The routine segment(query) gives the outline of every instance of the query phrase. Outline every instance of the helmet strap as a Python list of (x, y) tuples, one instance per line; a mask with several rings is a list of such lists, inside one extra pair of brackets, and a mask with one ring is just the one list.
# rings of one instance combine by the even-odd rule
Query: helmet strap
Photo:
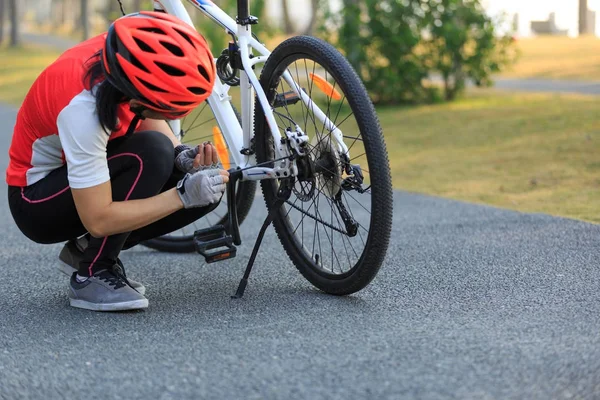
[(140, 115), (142, 114), (140, 114), (136, 113), (129, 126), (127, 131), (125, 135), (125, 137), (130, 137), (134, 132), (140, 120), (146, 119)]

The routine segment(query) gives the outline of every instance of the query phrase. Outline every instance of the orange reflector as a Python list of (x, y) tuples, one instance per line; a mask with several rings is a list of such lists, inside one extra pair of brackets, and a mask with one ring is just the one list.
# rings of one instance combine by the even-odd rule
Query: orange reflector
[(219, 158), (224, 169), (230, 169), (230, 162), (226, 143), (220, 130), (218, 126), (213, 126), (213, 142), (215, 145)]
[(327, 96), (337, 101), (341, 100), (342, 98), (341, 94), (325, 79), (318, 75), (311, 73), (309, 73), (310, 78), (321, 91)]

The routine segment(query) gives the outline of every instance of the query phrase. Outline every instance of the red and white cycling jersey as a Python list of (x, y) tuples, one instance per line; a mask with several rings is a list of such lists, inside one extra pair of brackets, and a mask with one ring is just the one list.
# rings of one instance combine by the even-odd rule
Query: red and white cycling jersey
[(72, 188), (87, 188), (109, 181), (110, 177), (106, 156), (106, 147), (109, 140), (119, 137), (125, 134), (134, 115), (126, 104), (120, 105), (118, 111), (119, 126), (118, 130), (108, 135), (101, 126), (97, 115), (95, 98), (84, 80), (87, 62), (103, 45), (106, 35), (102, 34), (79, 44), (64, 53), (51, 65), (42, 72), (30, 89), (18, 113), (9, 154), (10, 159), (6, 174), (7, 185), (22, 187), (31, 185), (47, 176), (50, 172), (67, 164), (69, 184)]

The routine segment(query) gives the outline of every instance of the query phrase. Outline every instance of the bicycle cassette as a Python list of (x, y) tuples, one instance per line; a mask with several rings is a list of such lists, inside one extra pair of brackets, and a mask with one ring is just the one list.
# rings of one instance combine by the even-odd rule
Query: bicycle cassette
[(315, 163), (317, 173), (315, 173), (317, 188), (330, 198), (334, 198), (341, 189), (342, 180), (342, 163), (338, 152), (333, 145), (330, 136), (319, 138), (317, 134), (313, 139), (311, 143), (314, 152), (313, 161)]

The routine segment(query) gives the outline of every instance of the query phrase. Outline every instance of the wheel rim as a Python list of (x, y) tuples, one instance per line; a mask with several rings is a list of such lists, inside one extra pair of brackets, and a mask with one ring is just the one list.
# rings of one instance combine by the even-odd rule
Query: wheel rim
[[(295, 178), (291, 197), (282, 207), (279, 220), (290, 239), (294, 241), (304, 260), (316, 273), (335, 279), (342, 279), (353, 273), (355, 266), (359, 264), (367, 246), (372, 216), (371, 182), (374, 178), (369, 174), (368, 136), (363, 136), (366, 127), (361, 127), (354, 110), (353, 98), (347, 96), (344, 83), (336, 79), (336, 75), (322, 66), (312, 56), (296, 54), (286, 58), (275, 70), (270, 82), (269, 99), (274, 100), (279, 95), (291, 92), (292, 88), (281, 76), (285, 70), (289, 71), (293, 78), (312, 100), (343, 133), (343, 139), (349, 151), (349, 155), (339, 151), (329, 129), (316, 118), (313, 110), (301, 101), (294, 104), (286, 102), (275, 109), (277, 123), (283, 137), (292, 120), (311, 138), (308, 146), (312, 164), (327, 157), (333, 160), (335, 168), (321, 166), (321, 173), (317, 173), (310, 179), (299, 180)], [(364, 178), (360, 193), (356, 190), (341, 190), (342, 183), (349, 177), (346, 168), (348, 161), (361, 167)], [(353, 236), (349, 235), (341, 208), (345, 208), (349, 217), (358, 223), (357, 233)], [(275, 193), (281, 182), (273, 181), (265, 184)], [(271, 147), (270, 158), (274, 154)], [(336, 199), (337, 192), (341, 198)], [(357, 187), (345, 185), (353, 189)]]

